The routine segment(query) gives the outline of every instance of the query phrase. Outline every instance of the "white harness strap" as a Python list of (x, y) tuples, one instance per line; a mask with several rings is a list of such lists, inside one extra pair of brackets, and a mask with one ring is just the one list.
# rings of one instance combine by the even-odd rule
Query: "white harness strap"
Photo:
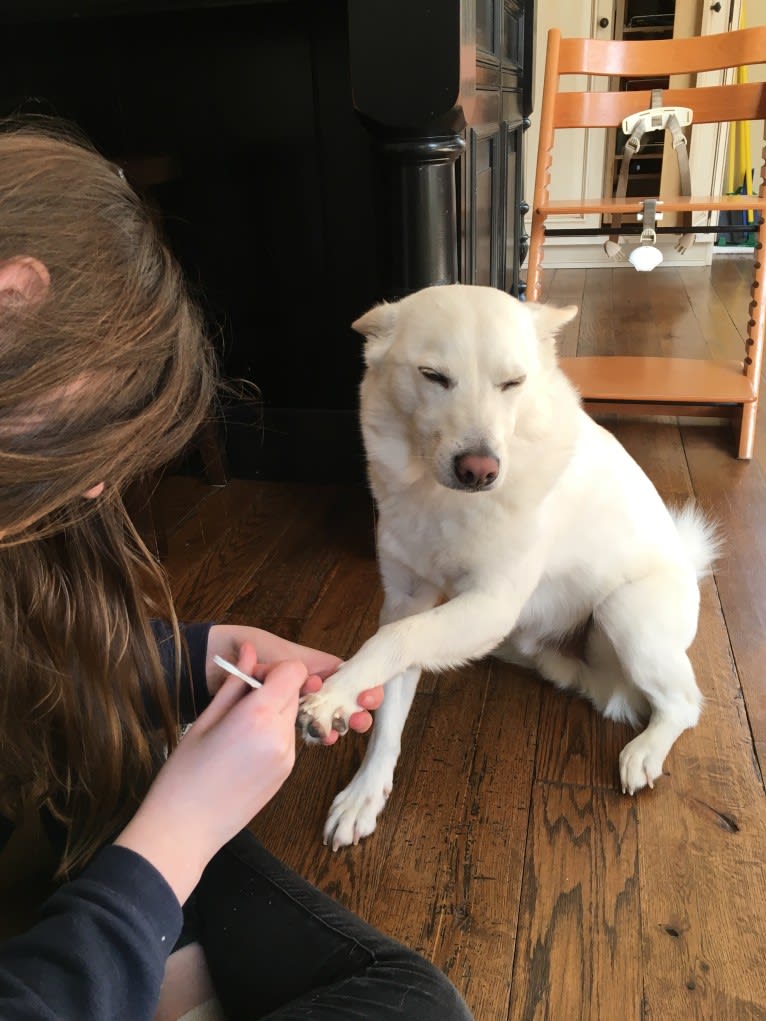
[[(626, 117), (622, 124), (623, 130), (629, 136), (625, 144), (615, 194), (615, 199), (622, 199), (626, 197), (631, 159), (640, 151), (642, 138), (645, 132), (668, 128), (671, 134), (673, 147), (678, 161), (681, 195), (691, 196), (691, 181), (687, 142), (682, 127), (691, 123), (693, 113), (687, 108), (663, 107), (661, 90), (655, 88), (652, 92), (651, 108)], [(657, 205), (660, 199), (648, 199), (643, 202), (641, 245), (654, 246), (656, 239), (655, 222), (663, 215), (657, 212)], [(612, 232), (604, 246), (607, 255), (612, 258), (625, 258), (620, 244), (619, 231), (623, 218), (623, 213), (613, 213), (611, 222)], [(687, 230), (674, 247), (683, 255), (694, 242), (695, 234)], [(691, 226), (691, 214), (685, 214), (685, 226)]]

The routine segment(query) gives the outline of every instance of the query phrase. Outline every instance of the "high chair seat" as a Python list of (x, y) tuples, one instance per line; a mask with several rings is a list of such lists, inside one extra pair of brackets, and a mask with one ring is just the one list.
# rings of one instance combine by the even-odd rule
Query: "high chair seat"
[(740, 405), (749, 404), (757, 400), (751, 382), (743, 373), (741, 362), (663, 357), (625, 356), (581, 356), (560, 359), (560, 365), (569, 379), (586, 398), (586, 403), (601, 402), (623, 402), (702, 405), (707, 404)]

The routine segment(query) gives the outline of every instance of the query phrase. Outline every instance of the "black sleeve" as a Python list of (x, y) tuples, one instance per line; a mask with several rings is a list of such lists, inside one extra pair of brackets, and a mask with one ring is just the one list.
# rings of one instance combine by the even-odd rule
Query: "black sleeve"
[(102, 849), (77, 878), (61, 887), (43, 906), (40, 921), (28, 931), (0, 946), (0, 1017), (5, 1021), (151, 1021), (157, 1004), (166, 961), (181, 930), (182, 912), (177, 899), (160, 873), (145, 859), (127, 848), (111, 845)]
[[(211, 699), (207, 686), (205, 666), (206, 662), (208, 637), (212, 623), (179, 624), (182, 636), (185, 637), (189, 654), (189, 670), (185, 661), (182, 661), (179, 698), (180, 712), (180, 720), (182, 724), (193, 722), (209, 703)], [(152, 620), (151, 627), (158, 645), (161, 661), (172, 696), (175, 673), (175, 663), (172, 630), (164, 621)]]
[(2, 815), (0, 815), (0, 852), (4, 848), (15, 828), (15, 824), (9, 819)]

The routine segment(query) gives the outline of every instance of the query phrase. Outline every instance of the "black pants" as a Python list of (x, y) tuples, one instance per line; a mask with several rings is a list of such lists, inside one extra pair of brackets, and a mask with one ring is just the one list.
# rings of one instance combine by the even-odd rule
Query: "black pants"
[(203, 947), (218, 997), (229, 1021), (254, 1021), (258, 1019), (321, 1019), (371, 1021), (406, 1018), (415, 1021), (468, 1021), (472, 1017), (460, 995), (441, 971), (414, 952), (378, 932), (276, 860), (246, 830), (215, 855), (195, 892), (189, 927)]

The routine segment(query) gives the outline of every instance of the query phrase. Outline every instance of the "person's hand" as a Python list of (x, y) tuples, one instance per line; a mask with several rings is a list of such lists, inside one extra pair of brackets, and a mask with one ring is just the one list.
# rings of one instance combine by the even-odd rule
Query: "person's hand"
[[(300, 694), (314, 693), (320, 689), (323, 681), (333, 673), (342, 661), (334, 655), (297, 644), (261, 629), (238, 625), (214, 625), (209, 631), (206, 665), (206, 674), (209, 691), (214, 694), (225, 678), (225, 671), (212, 661), (215, 654), (235, 663), (243, 642), (251, 643), (257, 651), (259, 665), (253, 675), (257, 680), (270, 663), (285, 660), (299, 660), (306, 668), (308, 676)], [(371, 728), (373, 721), (369, 711), (379, 708), (383, 700), (385, 690), (379, 685), (361, 693), (358, 698), (359, 712), (352, 714), (349, 720), (350, 728), (362, 734)], [(323, 742), (328, 745), (334, 744), (340, 736), (333, 730)]]
[[(197, 883), (203, 869), (215, 852), (252, 820), (283, 784), (295, 762), (295, 725), (299, 694), (307, 678), (306, 666), (299, 659), (273, 663), (259, 671), (264, 687), (253, 690), (237, 677), (228, 676), (211, 702), (180, 742), (158, 774), (140, 808), (114, 843), (136, 850), (157, 867), (183, 902)], [(258, 668), (255, 648), (245, 641), (240, 650), (237, 667), (252, 676)]]

